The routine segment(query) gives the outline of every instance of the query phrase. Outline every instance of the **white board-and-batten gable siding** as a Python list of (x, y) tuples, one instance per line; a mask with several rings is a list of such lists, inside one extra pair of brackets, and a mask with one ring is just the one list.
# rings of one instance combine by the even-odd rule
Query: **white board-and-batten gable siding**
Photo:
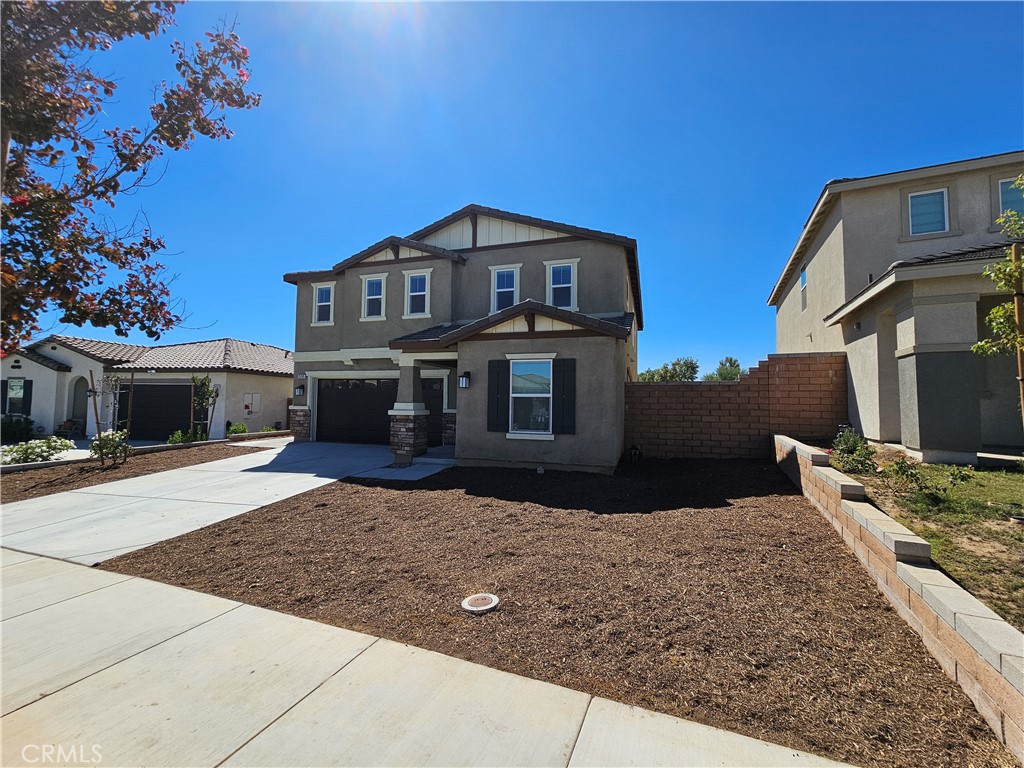
[[(542, 332), (576, 330), (582, 330), (579, 326), (556, 319), (541, 315), (535, 315), (534, 322), (534, 332)], [(519, 316), (481, 331), (484, 334), (523, 333), (530, 331), (525, 317)]]
[[(482, 247), (557, 238), (569, 236), (564, 233), (542, 228), (486, 216), (477, 216), (477, 246)], [(423, 238), (423, 242), (451, 250), (467, 249), (472, 247), (472, 223), (467, 216)]]

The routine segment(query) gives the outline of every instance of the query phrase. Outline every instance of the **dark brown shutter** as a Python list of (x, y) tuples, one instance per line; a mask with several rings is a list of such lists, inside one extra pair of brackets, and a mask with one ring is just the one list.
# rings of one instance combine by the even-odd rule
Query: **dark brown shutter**
[(24, 380), (24, 392), (22, 404), (22, 414), (27, 417), (31, 415), (32, 395), (32, 380)]
[(7, 380), (0, 382), (0, 415), (7, 415), (8, 384)]
[(488, 361), (488, 406), (487, 427), (488, 431), (507, 432), (509, 427), (509, 408), (510, 366), (509, 361), (500, 359)]
[(556, 434), (575, 434), (576, 388), (576, 359), (569, 359), (557, 358), (553, 361), (552, 404), (552, 431)]

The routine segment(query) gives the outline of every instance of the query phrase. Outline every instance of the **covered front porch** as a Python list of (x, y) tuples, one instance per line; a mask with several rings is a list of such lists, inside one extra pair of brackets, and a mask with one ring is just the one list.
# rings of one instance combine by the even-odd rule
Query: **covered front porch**
[(898, 266), (880, 288), (866, 291), (833, 316), (832, 322), (842, 325), (850, 370), (850, 411), (853, 424), (869, 439), (899, 446), (921, 461), (940, 463), (978, 463), (980, 453), (1019, 453), (1024, 446), (1024, 427), (1019, 408), (1017, 373), (1014, 360), (1008, 356), (986, 357), (971, 351), (974, 344), (990, 334), (985, 321), (990, 309), (1009, 298), (998, 292), (983, 270), (994, 258)]

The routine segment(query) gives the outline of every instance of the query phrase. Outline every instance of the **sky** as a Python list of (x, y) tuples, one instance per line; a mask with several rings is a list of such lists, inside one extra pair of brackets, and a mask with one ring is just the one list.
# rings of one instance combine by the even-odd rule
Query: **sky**
[[(197, 141), (191, 150), (168, 156), (161, 181), (120, 202), (115, 215), (123, 222), (142, 210), (168, 247), (162, 260), (176, 276), (172, 289), (189, 314), (183, 326), (165, 334), (159, 344), (232, 337), (293, 349), (295, 288), (280, 279), (284, 272), (326, 268), (390, 234), (405, 235), (471, 202), (636, 238), (646, 327), (639, 337), (641, 370), (684, 355), (696, 357), (706, 373), (728, 354), (750, 367), (775, 350), (774, 311), (766, 301), (824, 184), (830, 179), (871, 175), (1024, 148), (1024, 3), (454, 3), (391, 4), (195, 2), (178, 9), (176, 27), (155, 40), (125, 40), (91, 62), (120, 83), (106, 118), (121, 124), (144, 124), (154, 83), (174, 77), (171, 39), (190, 43), (227, 18), (251, 52), (251, 86), (264, 97), (258, 110), (227, 115), (235, 136), (226, 142)], [(47, 324), (46, 332), (116, 340), (109, 330)], [(143, 334), (132, 334), (130, 342), (151, 343)]]

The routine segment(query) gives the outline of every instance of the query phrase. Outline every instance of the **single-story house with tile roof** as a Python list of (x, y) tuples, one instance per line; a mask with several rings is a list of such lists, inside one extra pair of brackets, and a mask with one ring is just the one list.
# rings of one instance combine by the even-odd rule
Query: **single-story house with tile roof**
[(39, 435), (51, 434), (70, 423), (77, 434), (90, 437), (115, 423), (122, 429), (130, 424), (132, 440), (165, 440), (178, 429), (189, 429), (193, 375), (208, 375), (218, 392), (210, 433), (212, 439), (224, 438), (229, 423), (245, 423), (252, 432), (266, 426), (284, 428), (292, 393), (293, 357), (289, 350), (232, 338), (172, 345), (149, 346), (54, 335), (7, 355), (2, 361), (2, 413), (30, 416)]

